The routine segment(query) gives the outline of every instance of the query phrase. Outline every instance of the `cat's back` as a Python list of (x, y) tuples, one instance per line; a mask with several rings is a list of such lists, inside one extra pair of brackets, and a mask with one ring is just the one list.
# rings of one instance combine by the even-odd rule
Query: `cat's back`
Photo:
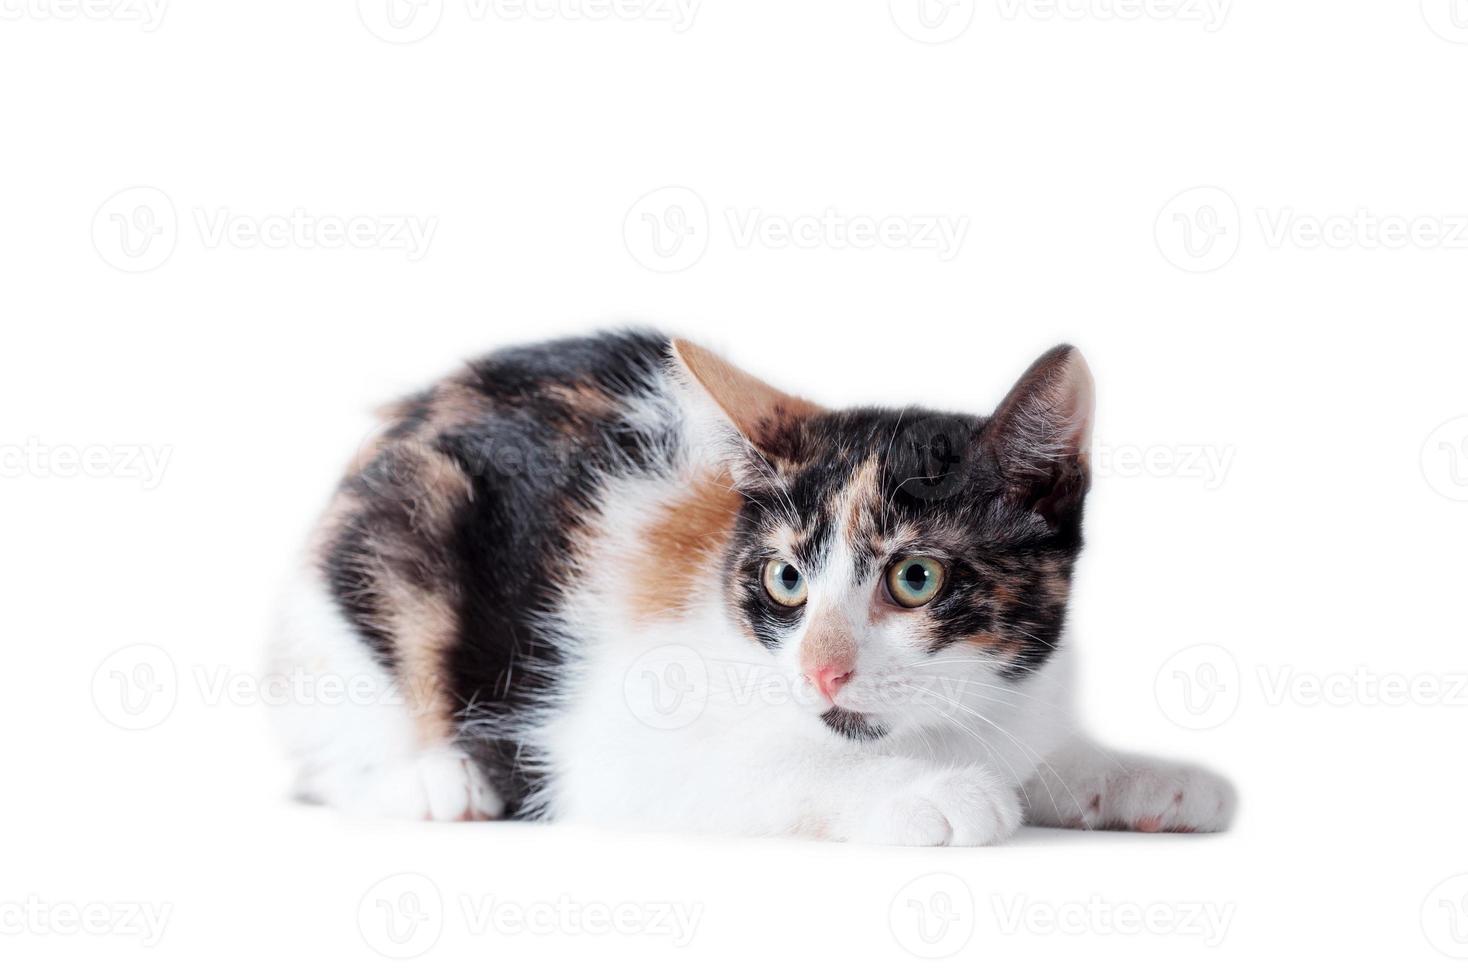
[[(562, 653), (543, 626), (565, 599), (580, 537), (597, 524), (608, 486), (618, 480), (665, 477), (680, 449), (676, 402), (667, 373), (669, 340), (655, 331), (625, 330), (496, 350), (387, 409), (381, 425), (344, 477), (313, 538), (289, 618), (310, 628), (290, 628), (280, 649), (287, 665), (308, 661), (319, 644), (311, 637), (339, 621), (356, 642), (332, 641), (339, 653), (357, 649), (332, 671), (369, 676), (402, 692), (407, 712), (391, 713), (391, 725), (412, 732), (392, 744), (455, 745), (469, 720), (514, 718), (546, 698)], [(477, 738), (464, 747), (494, 783), (511, 813), (532, 788), (512, 735)], [(310, 795), (332, 796), (315, 787)]]

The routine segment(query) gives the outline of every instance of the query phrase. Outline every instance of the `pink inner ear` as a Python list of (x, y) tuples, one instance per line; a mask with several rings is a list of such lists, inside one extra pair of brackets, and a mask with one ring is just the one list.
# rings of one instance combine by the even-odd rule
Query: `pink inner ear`
[(679, 339), (672, 342), (672, 353), (689, 380), (707, 395), (729, 423), (750, 443), (763, 450), (762, 442), (772, 426), (783, 420), (797, 420), (823, 411), (814, 403), (778, 390), (708, 350), (687, 340)]

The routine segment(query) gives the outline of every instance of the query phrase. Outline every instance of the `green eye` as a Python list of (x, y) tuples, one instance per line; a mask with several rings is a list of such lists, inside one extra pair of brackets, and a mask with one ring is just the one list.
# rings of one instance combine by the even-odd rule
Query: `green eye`
[(772, 559), (766, 563), (763, 574), (763, 582), (765, 590), (773, 600), (783, 606), (796, 607), (803, 605), (807, 597), (807, 585), (803, 576), (795, 566), (780, 559)]
[(887, 584), (890, 595), (899, 605), (909, 608), (920, 607), (932, 601), (941, 589), (945, 578), (944, 566), (933, 558), (903, 558), (890, 566), (887, 573)]

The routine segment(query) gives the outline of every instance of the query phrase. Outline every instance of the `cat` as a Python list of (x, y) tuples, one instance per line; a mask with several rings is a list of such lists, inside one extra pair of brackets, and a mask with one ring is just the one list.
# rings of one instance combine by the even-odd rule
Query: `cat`
[(1229, 825), (1236, 796), (1227, 781), (1201, 768), (1105, 751), (1078, 732), (1071, 719), (1066, 614), (1088, 486), (1094, 382), (1079, 352), (1063, 345), (1041, 356), (988, 418), (908, 408), (829, 410), (765, 384), (697, 344), (633, 328), (497, 351), (394, 406), (341, 482), (284, 597), (270, 669), (307, 692), (276, 712), (299, 770), (299, 796), (359, 814), (445, 820), (509, 818), (578, 821), (612, 827), (795, 837), (901, 845), (982, 845), (1004, 841), (1020, 824), (1147, 831), (1219, 831)]

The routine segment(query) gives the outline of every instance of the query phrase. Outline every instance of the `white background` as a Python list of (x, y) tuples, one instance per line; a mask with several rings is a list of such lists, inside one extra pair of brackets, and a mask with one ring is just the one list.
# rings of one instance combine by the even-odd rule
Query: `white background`
[[(0, 257), (5, 345), (0, 362), (0, 587), (5, 597), (0, 963), (8, 974), (399, 976), (703, 975), (970, 976), (1111, 971), (1236, 977), (1242, 968), (1460, 976), (1468, 946), (1464, 839), (1463, 547), (1468, 541), (1466, 327), (1468, 4), (1438, 0), (1196, 3), (1159, 0), (966, 1), (814, 3), (704, 1), (693, 9), (627, 0), (615, 8), (432, 0), (394, 29), (381, 2), (132, 3), (0, 0)], [(271, 593), (338, 472), (367, 430), (366, 409), (498, 344), (624, 322), (648, 322), (703, 340), (759, 374), (828, 404), (914, 402), (986, 412), (1032, 358), (1060, 339), (1080, 344), (1098, 379), (1101, 459), (1073, 623), (1084, 657), (1084, 714), (1111, 743), (1210, 762), (1236, 779), (1244, 802), (1235, 831), (1211, 839), (1026, 831), (999, 849), (911, 851), (775, 842), (626, 837), (531, 825), (418, 826), (356, 822), (294, 804), (251, 680), (261, 656)], [(625, 906), (644, 918), (672, 904), (700, 915), (693, 933), (578, 934), (576, 912)], [(550, 913), (551, 935), (520, 933), (473, 918), (486, 901)], [(384, 906), (412, 912), (426, 916), (405, 945), (383, 931)], [(932, 217), (964, 229), (955, 251), (926, 247)], [(139, 907), (167, 918), (160, 936), (130, 925)], [(353, 242), (324, 248), (320, 239), (355, 217)], [(430, 231), (413, 246), (393, 229), (406, 216)], [(123, 704), (119, 677), (146, 682)]]

